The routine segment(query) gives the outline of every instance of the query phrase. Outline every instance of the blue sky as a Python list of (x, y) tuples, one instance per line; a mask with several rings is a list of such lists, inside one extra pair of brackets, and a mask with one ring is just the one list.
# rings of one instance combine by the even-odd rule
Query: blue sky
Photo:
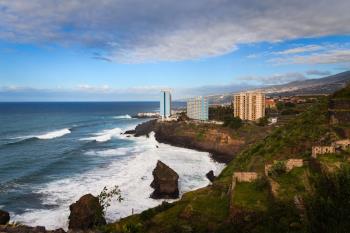
[(38, 0), (34, 1), (15, 0), (11, 1), (0, 1), (0, 91), (0, 101), (75, 101), (124, 100), (157, 100), (160, 88), (171, 88), (176, 99), (194, 96), (235, 91), (241, 88), (264, 85), (282, 84), (292, 81), (323, 77), (350, 69), (350, 17), (346, 10), (350, 8), (350, 1), (340, 0), (333, 1), (325, 0), (314, 2), (298, 0), (292, 2), (284, 0), (273, 0), (262, 2), (257, 0), (237, 1), (220, 0), (216, 1), (207, 0), (203, 1), (190, 0), (183, 4), (165, 0), (155, 0), (151, 3), (139, 0), (128, 1), (124, 0), (114, 1), (105, 0), (103, 4), (88, 0), (62, 1), (58, 3), (52, 0)]

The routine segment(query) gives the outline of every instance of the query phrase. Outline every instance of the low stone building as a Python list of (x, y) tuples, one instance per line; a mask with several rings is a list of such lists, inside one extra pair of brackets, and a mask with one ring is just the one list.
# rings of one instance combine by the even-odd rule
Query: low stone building
[(234, 172), (233, 178), (238, 182), (252, 182), (258, 179), (258, 174), (255, 172)]
[(313, 146), (312, 149), (312, 156), (313, 158), (317, 158), (318, 155), (327, 154), (335, 153), (336, 151), (334, 146)]

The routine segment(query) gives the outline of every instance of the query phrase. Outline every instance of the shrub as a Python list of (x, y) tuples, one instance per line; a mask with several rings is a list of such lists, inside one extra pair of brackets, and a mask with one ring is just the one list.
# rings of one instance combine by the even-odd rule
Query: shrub
[(239, 129), (242, 125), (242, 120), (239, 118), (237, 117), (229, 116), (225, 118), (223, 126), (226, 127), (228, 127), (232, 129)]
[(269, 176), (273, 177), (277, 177), (285, 173), (286, 171), (286, 166), (284, 161), (278, 161), (274, 163), (271, 168), (268, 174), (269, 174)]
[(112, 200), (115, 196), (120, 203), (123, 199), (121, 195), (121, 192), (118, 186), (115, 186), (111, 189), (109, 191), (107, 187), (104, 187), (100, 194), (98, 196), (99, 202), (103, 209), (103, 211), (102, 215), (105, 216), (106, 211), (108, 207), (109, 207)]
[(340, 170), (334, 173), (330, 173), (324, 172), (319, 175), (315, 175), (309, 179), (314, 191), (306, 199), (305, 203), (306, 215), (307, 215), (309, 232), (329, 232), (345, 233), (349, 232), (350, 226), (350, 171), (349, 167), (342, 167)]

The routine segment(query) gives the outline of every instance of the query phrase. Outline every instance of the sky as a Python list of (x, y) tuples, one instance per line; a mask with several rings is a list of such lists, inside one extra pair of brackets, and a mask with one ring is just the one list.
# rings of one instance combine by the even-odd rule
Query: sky
[(179, 1), (167, 0), (22, 0), (0, 0), (0, 101), (135, 101), (158, 100), (160, 89), (170, 88), (175, 99), (181, 99), (198, 95), (228, 93), (247, 88), (287, 83), (292, 81), (319, 78), (350, 70), (350, 0), (344, 0), (194, 0)]

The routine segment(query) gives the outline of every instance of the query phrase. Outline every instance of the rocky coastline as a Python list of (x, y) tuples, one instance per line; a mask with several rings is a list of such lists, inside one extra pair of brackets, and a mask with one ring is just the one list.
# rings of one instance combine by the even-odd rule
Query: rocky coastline
[[(234, 154), (239, 151), (244, 143), (244, 141), (239, 139), (234, 139), (229, 136), (227, 132), (213, 129), (209, 129), (206, 133), (207, 136), (200, 138), (195, 134), (184, 134), (184, 132), (191, 132), (187, 127), (191, 127), (184, 122), (160, 122), (154, 119), (145, 122), (136, 126), (134, 130), (125, 131), (125, 134), (132, 135), (136, 137), (145, 136), (149, 136), (150, 132), (155, 132), (155, 137), (158, 142), (169, 144), (173, 146), (182, 147), (195, 150), (209, 152), (214, 160), (223, 163), (228, 163), (234, 158)], [(94, 226), (106, 224), (105, 220), (100, 218), (101, 209), (98, 205), (97, 197), (95, 197), (90, 194), (86, 194), (75, 203), (70, 206), (71, 214), (69, 218), (69, 231), (61, 229), (49, 230), (42, 226), (31, 227), (23, 225), (9, 224), (8, 213), (3, 211), (4, 222), (0, 223), (0, 232), (19, 233), (63, 233), (68, 232), (72, 233), (79, 232), (98, 232)], [(150, 197), (156, 199), (163, 198), (177, 198), (179, 194), (178, 185), (178, 174), (159, 160), (153, 172), (154, 180), (150, 185), (154, 190)], [(213, 171), (208, 171), (207, 178), (212, 182), (215, 178)]]
[[(214, 126), (200, 125), (194, 126), (190, 123), (183, 121), (163, 122), (156, 120), (150, 120), (136, 126), (135, 130), (126, 131), (125, 134), (130, 134), (136, 137), (143, 136), (148, 136), (151, 132), (155, 132), (155, 137), (158, 142), (172, 145), (173, 146), (186, 148), (210, 153), (212, 158), (216, 161), (222, 163), (228, 163), (234, 158), (235, 154), (239, 152), (245, 144), (245, 140), (238, 137), (232, 137), (228, 131), (222, 127)], [(205, 126), (205, 129), (200, 128)]]

